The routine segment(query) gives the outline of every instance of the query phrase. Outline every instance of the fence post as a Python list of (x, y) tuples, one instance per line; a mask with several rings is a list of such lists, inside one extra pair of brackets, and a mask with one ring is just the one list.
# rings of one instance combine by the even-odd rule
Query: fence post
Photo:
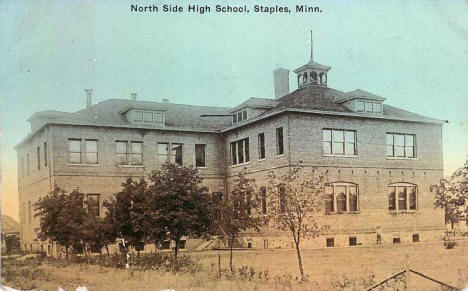
[(221, 257), (219, 252), (218, 255), (218, 276), (217, 276), (219, 280), (220, 276), (221, 262)]

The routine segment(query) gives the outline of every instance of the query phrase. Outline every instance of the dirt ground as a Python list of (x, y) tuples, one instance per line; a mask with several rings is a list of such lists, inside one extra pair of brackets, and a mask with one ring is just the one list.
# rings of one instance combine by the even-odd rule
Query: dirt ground
[[(193, 274), (183, 274), (161, 273), (155, 271), (137, 272), (84, 265), (76, 265), (61, 267), (46, 264), (40, 267), (45, 269), (45, 277), (29, 282), (38, 290), (57, 290), (58, 285), (67, 290), (75, 290), (76, 287), (85, 285), (90, 290), (158, 290), (169, 288), (177, 290), (338, 290), (345, 289), (337, 286), (336, 282), (343, 282), (344, 278), (368, 278), (372, 273), (376, 283), (407, 266), (424, 274), (459, 288), (468, 283), (468, 241), (460, 241), (454, 249), (445, 249), (441, 243), (423, 243), (335, 249), (303, 250), (303, 259), (304, 267), (309, 279), (308, 283), (298, 284), (293, 278), (299, 275), (295, 250), (240, 250), (234, 252), (234, 266), (239, 267), (245, 265), (252, 266), (257, 271), (268, 270), (270, 277), (292, 277), (292, 284), (271, 280), (267, 283), (236, 280), (216, 280), (208, 270), (217, 270), (218, 256), (221, 255), (221, 267), (226, 268), (229, 263), (229, 251), (215, 251), (188, 253), (205, 266), (203, 271)], [(414, 278), (411, 290), (442, 290), (437, 286), (422, 285), (423, 280)], [(17, 282), (2, 282), (7, 286), (19, 287)], [(352, 286), (346, 290), (354, 290)]]

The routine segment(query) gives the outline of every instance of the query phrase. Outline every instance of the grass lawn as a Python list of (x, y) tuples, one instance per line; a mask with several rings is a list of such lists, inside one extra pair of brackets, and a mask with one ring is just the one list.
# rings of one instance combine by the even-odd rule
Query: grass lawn
[[(270, 278), (266, 283), (259, 280), (215, 279), (219, 253), (221, 257), (221, 266), (227, 269), (229, 262), (229, 251), (214, 251), (187, 253), (201, 263), (204, 267), (201, 271), (194, 274), (177, 274), (152, 271), (141, 272), (86, 265), (74, 265), (58, 266), (57, 264), (43, 263), (38, 269), (43, 271), (32, 279), (22, 281), (18, 279), (3, 282), (5, 285), (23, 289), (33, 287), (44, 290), (57, 290), (58, 285), (68, 290), (73, 290), (80, 285), (85, 285), (91, 290), (158, 290), (168, 288), (179, 290), (283, 290), (287, 289), (300, 290), (336, 290), (345, 289), (336, 284), (346, 282), (345, 278), (359, 280), (360, 278), (367, 279), (373, 274), (377, 282), (402, 269), (407, 265), (411, 268), (448, 284), (461, 287), (468, 282), (468, 241), (460, 241), (454, 249), (445, 249), (441, 243), (422, 243), (368, 247), (354, 247), (338, 249), (303, 250), (304, 268), (310, 282), (298, 284), (294, 277), (299, 275), (295, 250), (242, 250), (234, 252), (234, 264), (236, 268), (245, 265), (253, 267), (256, 271), (267, 270)], [(442, 290), (431, 285), (431, 289), (416, 279), (412, 279), (413, 287), (409, 290)], [(4, 260), (2, 267), (7, 269), (13, 267), (7, 265)], [(32, 278), (30, 273), (27, 278)], [(347, 290), (353, 290), (352, 286)]]

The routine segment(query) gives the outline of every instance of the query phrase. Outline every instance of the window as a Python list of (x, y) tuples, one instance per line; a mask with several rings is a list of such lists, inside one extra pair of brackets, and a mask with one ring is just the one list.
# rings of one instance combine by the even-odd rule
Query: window
[(25, 158), (21, 157), (21, 163), (20, 167), (21, 171), (21, 176), (24, 177), (24, 159)]
[(161, 113), (153, 113), (153, 122), (158, 123), (163, 123), (163, 114)]
[(413, 210), (417, 210), (417, 192), (416, 185), (405, 183), (394, 183), (396, 184), (389, 185), (388, 188), (389, 211)]
[(349, 237), (349, 246), (356, 246), (357, 244), (357, 237)]
[(179, 243), (179, 249), (185, 249), (186, 247), (186, 240), (180, 240)]
[(235, 124), (243, 121), (247, 119), (247, 110), (242, 110), (244, 111), (240, 111), (234, 114), (233, 115), (233, 124)]
[(22, 211), (23, 209), (22, 214), (22, 219), (23, 217), (22, 222), (24, 224), (26, 224), (26, 214), (27, 216), (26, 212), (27, 214), (26, 209), (26, 204), (27, 203), (23, 202), (23, 206)]
[(85, 140), (85, 155), (86, 163), (89, 164), (98, 164), (98, 157), (97, 140)]
[(401, 243), (401, 241), (399, 237), (394, 237), (393, 240), (393, 244), (397, 244)]
[(249, 152), (249, 138), (244, 138), (246, 139), (238, 140), (240, 141), (231, 142), (231, 164), (234, 165), (246, 163), (250, 161)]
[(206, 145), (204, 144), (196, 144), (195, 147), (195, 151), (196, 167), (205, 167), (206, 165), (205, 161), (206, 149)]
[(413, 242), (419, 242), (419, 234), (413, 234), (412, 238)]
[(99, 217), (100, 215), (100, 205), (99, 194), (87, 194), (87, 201), (88, 215), (96, 217)]
[(158, 164), (163, 164), (168, 160), (169, 144), (169, 143), (157, 143), (157, 154)]
[(40, 148), (38, 145), (37, 150), (37, 169), (40, 170), (41, 163), (40, 160)]
[(325, 155), (338, 155), (353, 156), (357, 155), (356, 142), (356, 131), (350, 130), (343, 130), (327, 129), (323, 129), (323, 150)]
[(167, 240), (165, 242), (164, 240), (161, 244), (161, 248), (164, 249), (170, 249), (171, 241)]
[(365, 110), (365, 102), (363, 101), (357, 101), (355, 106), (356, 106), (355, 108), (356, 112), (364, 112)]
[(258, 152), (259, 160), (265, 159), (265, 138), (264, 133), (259, 133), (258, 136)]
[(69, 139), (69, 163), (72, 164), (80, 164), (82, 163), (81, 154), (81, 140), (79, 139)]
[(172, 143), (172, 147), (171, 162), (176, 163), (174, 164), (182, 165), (183, 163), (182, 159), (183, 155), (182, 154), (183, 144), (179, 143)]
[(387, 157), (413, 158), (417, 157), (416, 156), (416, 151), (415, 140), (416, 136), (413, 134), (407, 134), (387, 133), (386, 137), (387, 149)]
[(131, 165), (141, 165), (143, 164), (142, 149), (142, 142), (131, 141)]
[(260, 190), (261, 208), (261, 212), (262, 214), (266, 214), (267, 213), (267, 209), (266, 192), (266, 187), (261, 187)]
[(32, 221), (32, 212), (31, 205), (31, 201), (28, 201), (28, 221), (30, 225)]
[(376, 113), (381, 113), (382, 111), (382, 107), (381, 103), (378, 103), (374, 102), (373, 105), (373, 112)]
[(279, 205), (280, 213), (284, 213), (286, 210), (287, 205), (286, 204), (286, 195), (285, 193), (286, 189), (281, 185), (278, 190), (279, 192)]
[(373, 103), (371, 102), (366, 101), (365, 104), (365, 111), (368, 112), (373, 112)]
[(326, 200), (325, 209), (326, 213), (341, 213), (358, 212), (358, 188), (356, 184), (344, 182), (337, 182), (331, 184), (326, 187)]
[(43, 146), (44, 156), (44, 167), (47, 167), (48, 165), (48, 159), (47, 144), (48, 143), (44, 142), (44, 148)]
[(276, 129), (276, 139), (277, 151), (277, 155), (283, 155), (284, 153), (283, 136), (283, 128), (281, 127)]
[(30, 173), (30, 166), (29, 159), (29, 155), (28, 153), (26, 157), (27, 159), (26, 164), (27, 162), (27, 175), (31, 174)]
[(334, 238), (326, 238), (326, 246), (329, 247), (334, 247)]
[(134, 122), (143, 122), (143, 112), (137, 111), (135, 112), (134, 113)]
[[(142, 142), (135, 141), (131, 141), (130, 144), (126, 141), (116, 141), (116, 149), (117, 165), (143, 165), (142, 148)], [(96, 156), (97, 159), (97, 153)]]
[(127, 157), (127, 141), (116, 141), (116, 150), (117, 164), (120, 165), (126, 165), (128, 164)]
[(153, 121), (153, 113), (151, 112), (144, 112), (143, 115), (143, 121), (146, 123), (152, 123)]

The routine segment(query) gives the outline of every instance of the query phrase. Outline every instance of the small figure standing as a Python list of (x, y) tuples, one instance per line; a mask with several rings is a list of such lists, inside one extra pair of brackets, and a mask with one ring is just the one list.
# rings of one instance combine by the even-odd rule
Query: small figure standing
[(380, 226), (377, 226), (376, 231), (376, 235), (377, 237), (376, 242), (377, 244), (381, 244), (382, 243), (381, 234), (381, 230)]

